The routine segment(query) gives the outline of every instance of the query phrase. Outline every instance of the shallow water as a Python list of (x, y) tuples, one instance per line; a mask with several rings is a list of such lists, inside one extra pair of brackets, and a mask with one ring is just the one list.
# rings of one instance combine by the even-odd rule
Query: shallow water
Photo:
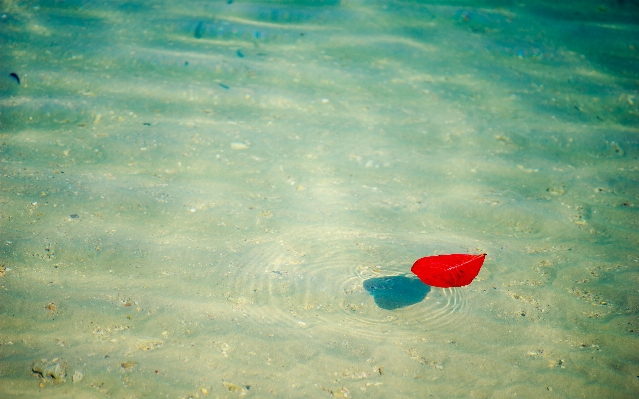
[[(620, 1), (563, 3), (334, 1), (247, 3), (225, 2), (4, 1), (0, 15), (0, 189), (0, 395), (4, 398), (373, 397), (537, 398), (542, 397), (634, 397), (639, 390), (638, 152), (639, 5)], [(471, 286), (449, 289), (420, 286), (409, 272), (413, 261), (428, 254), (487, 252), (485, 265)], [(40, 378), (31, 370), (42, 358), (48, 366), (66, 366), (66, 378)]]

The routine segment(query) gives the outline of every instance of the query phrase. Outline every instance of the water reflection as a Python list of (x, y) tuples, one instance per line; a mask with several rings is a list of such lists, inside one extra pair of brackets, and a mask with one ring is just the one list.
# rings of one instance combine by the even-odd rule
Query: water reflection
[(426, 285), (416, 278), (411, 278), (404, 276), (388, 276), (386, 277), (372, 278), (365, 280), (363, 286), (374, 298), (376, 305), (383, 309), (391, 310), (415, 304), (423, 300), (430, 290), (430, 286)]

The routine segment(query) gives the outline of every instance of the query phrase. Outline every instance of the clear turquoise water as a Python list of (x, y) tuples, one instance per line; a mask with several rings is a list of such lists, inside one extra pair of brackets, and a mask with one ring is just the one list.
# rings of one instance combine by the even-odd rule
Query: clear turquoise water
[[(0, 265), (0, 396), (8, 398), (368, 397), (421, 397), (499, 398), (580, 397), (633, 398), (639, 391), (638, 151), (639, 5), (629, 1), (512, 3), (508, 2), (189, 2), (4, 1), (0, 15)], [(480, 275), (466, 288), (443, 289), (417, 286), (409, 271), (414, 260), (434, 253), (489, 253)], [(66, 380), (41, 379), (31, 371), (39, 359), (66, 367)]]

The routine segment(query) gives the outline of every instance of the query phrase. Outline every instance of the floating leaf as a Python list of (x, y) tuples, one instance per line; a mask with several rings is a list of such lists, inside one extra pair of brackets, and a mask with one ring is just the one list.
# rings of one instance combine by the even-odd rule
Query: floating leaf
[(415, 262), (411, 269), (414, 274), (418, 276), (421, 281), (430, 286), (443, 288), (458, 287), (469, 285), (478, 274), (484, 262), (486, 253), (477, 255), (461, 254), (453, 254), (430, 256), (419, 259)]

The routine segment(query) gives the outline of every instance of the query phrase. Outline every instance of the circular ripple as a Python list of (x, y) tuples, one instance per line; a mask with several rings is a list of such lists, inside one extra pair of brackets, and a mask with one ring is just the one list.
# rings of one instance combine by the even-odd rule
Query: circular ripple
[[(395, 336), (404, 334), (409, 335), (442, 328), (459, 321), (467, 304), (467, 290), (463, 288), (444, 289), (424, 286), (422, 294), (414, 283), (417, 278), (409, 272), (412, 261), (424, 255), (424, 236), (419, 236), (419, 244), (414, 238), (353, 230), (305, 230), (301, 229), (269, 240), (251, 242), (241, 258), (242, 263), (231, 277), (228, 299), (245, 313), (274, 328), (314, 328), (347, 334), (380, 339), (391, 333)], [(459, 248), (447, 243), (430, 239), (427, 246), (459, 251)]]

